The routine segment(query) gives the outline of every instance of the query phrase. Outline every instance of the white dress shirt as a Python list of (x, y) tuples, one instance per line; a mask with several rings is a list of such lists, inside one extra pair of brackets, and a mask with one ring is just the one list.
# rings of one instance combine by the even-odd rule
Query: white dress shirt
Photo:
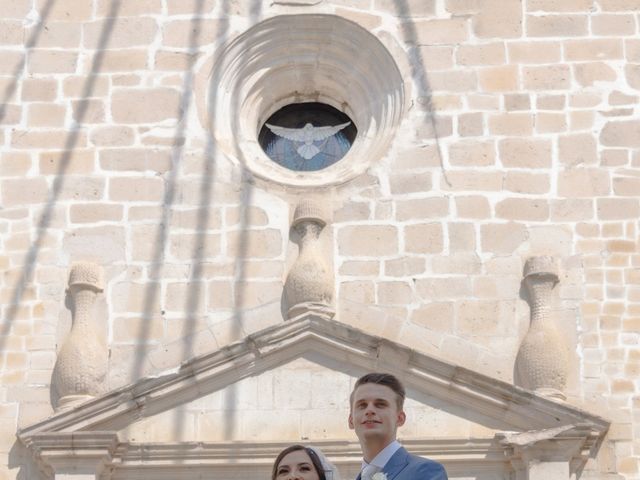
[(378, 467), (378, 471), (382, 471), (384, 467), (391, 458), (402, 445), (396, 440), (394, 440), (375, 456), (369, 464), (363, 458), (362, 465), (363, 470), (368, 464), (374, 465)]

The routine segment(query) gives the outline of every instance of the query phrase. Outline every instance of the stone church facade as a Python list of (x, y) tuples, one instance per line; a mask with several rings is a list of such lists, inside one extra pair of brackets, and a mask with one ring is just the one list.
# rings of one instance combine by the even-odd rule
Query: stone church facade
[(0, 449), (0, 479), (266, 479), (277, 452), (290, 443), (316, 444), (338, 465), (345, 479), (356, 477), (361, 457), (354, 433), (347, 428), (348, 397), (357, 376), (379, 369), (397, 374), (408, 386), (407, 421), (399, 438), (413, 452), (444, 463), (451, 479), (640, 479), (640, 260), (638, 236), (640, 209), (640, 2), (634, 0), (7, 0), (0, 0)]

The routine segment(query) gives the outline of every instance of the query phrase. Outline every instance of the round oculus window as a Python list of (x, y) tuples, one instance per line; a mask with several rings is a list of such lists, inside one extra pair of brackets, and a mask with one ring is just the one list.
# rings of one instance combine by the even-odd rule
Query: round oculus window
[(271, 115), (260, 129), (258, 140), (260, 145), (268, 157), (274, 162), (292, 171), (319, 171), (334, 164), (344, 157), (355, 140), (357, 133), (356, 125), (346, 114), (329, 105), (321, 103), (309, 102), (290, 104), (280, 109)]

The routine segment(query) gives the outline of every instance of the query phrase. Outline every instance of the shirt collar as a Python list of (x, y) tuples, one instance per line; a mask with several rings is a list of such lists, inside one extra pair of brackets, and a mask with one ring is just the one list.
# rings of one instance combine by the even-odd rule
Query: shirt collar
[[(370, 463), (375, 466), (382, 470), (391, 458), (401, 446), (401, 445), (396, 439), (390, 443), (381, 451), (374, 457)], [(363, 459), (362, 464), (362, 469), (369, 464)]]

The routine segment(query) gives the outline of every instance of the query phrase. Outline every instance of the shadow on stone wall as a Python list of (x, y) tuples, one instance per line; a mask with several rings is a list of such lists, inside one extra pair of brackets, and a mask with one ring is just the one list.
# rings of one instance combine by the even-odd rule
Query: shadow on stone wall
[(424, 121), (430, 126), (436, 146), (443, 178), (447, 185), (451, 186), (444, 167), (442, 152), (440, 146), (438, 128), (432, 101), (432, 91), (429, 82), (424, 59), (421, 52), (416, 29), (411, 12), (406, 0), (393, 0), (397, 16), (407, 19), (400, 22), (405, 41), (409, 48), (407, 52), (408, 59), (412, 72), (412, 76), (418, 88), (417, 96), (425, 99), (426, 114)]
[(30, 36), (24, 46), (24, 54), (21, 60), (16, 67), (12, 75), (13, 80), (7, 85), (0, 101), (0, 125), (6, 116), (9, 105), (9, 101), (16, 91), (20, 81), (24, 76), (24, 72), (26, 68), (27, 53), (37, 45), (39, 38), (45, 26), (51, 10), (56, 0), (48, 0), (39, 14), (39, 20), (32, 19), (37, 22)]
[[(0, 352), (4, 347), (4, 343), (9, 335), (12, 323), (16, 316), (26, 287), (31, 280), (42, 244), (52, 219), (53, 212), (65, 183), (65, 177), (80, 135), (89, 107), (89, 98), (93, 96), (95, 84), (102, 67), (105, 51), (108, 46), (122, 0), (114, 0), (110, 5), (109, 11), (100, 33), (98, 45), (89, 71), (85, 80), (75, 113), (75, 123), (64, 140), (63, 149), (48, 198), (37, 224), (34, 242), (30, 246), (25, 257), (22, 271), (14, 287), (8, 311), (0, 337)], [(9, 468), (21, 467), (17, 478), (36, 479), (39, 474), (29, 458), (23, 454), (24, 447), (16, 440), (9, 454)], [(40, 23), (25, 46), (25, 51), (36, 47), (39, 35), (56, 0), (49, 0), (45, 5), (40, 16)], [(15, 80), (16, 84), (21, 76), (20, 71)], [(23, 60), (20, 70), (25, 69)]]

